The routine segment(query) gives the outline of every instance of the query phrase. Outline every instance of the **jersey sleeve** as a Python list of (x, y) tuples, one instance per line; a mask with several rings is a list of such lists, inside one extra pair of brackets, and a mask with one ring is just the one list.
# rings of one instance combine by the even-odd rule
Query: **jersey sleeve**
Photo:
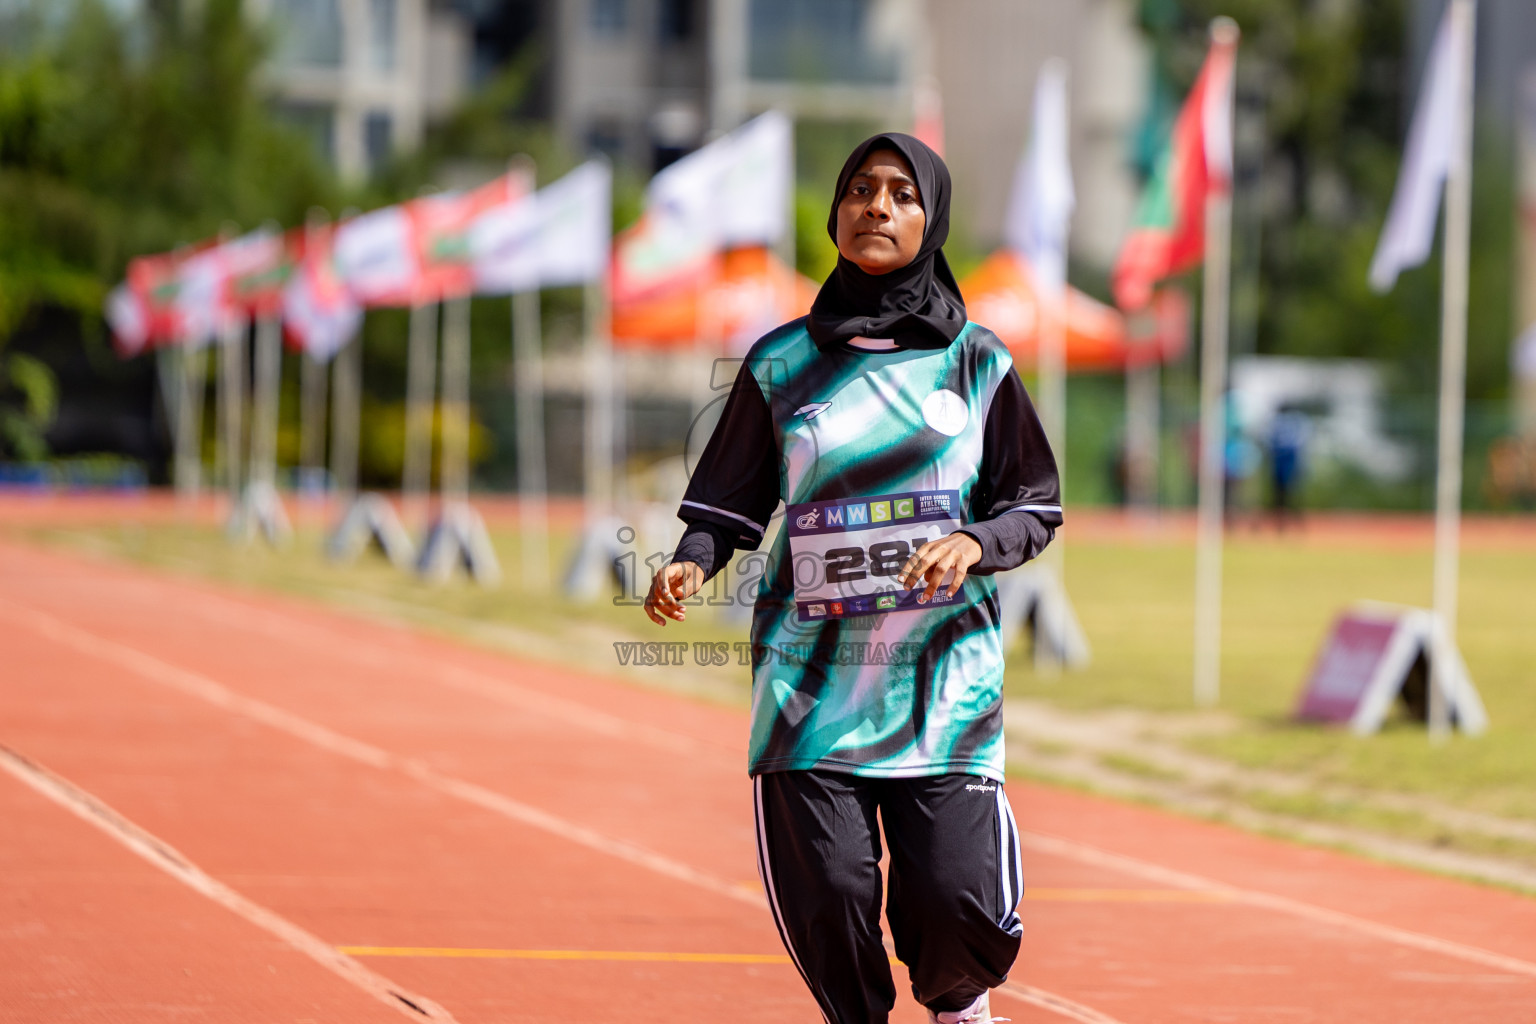
[(726, 529), (708, 521), (698, 520), (689, 523), (675, 551), (672, 561), (677, 563), (693, 562), (704, 571), (706, 581), (712, 578), (727, 565), (735, 548), (736, 531)]
[(738, 374), (720, 418), (693, 473), (678, 512), (678, 517), (688, 524), (707, 523), (719, 528), (733, 540), (733, 547), (713, 554), (723, 561), (734, 548), (757, 549), (780, 498), (779, 447), (769, 407), (754, 374), (745, 364)]
[(974, 574), (985, 575), (1017, 567), (1041, 553), (1063, 521), (1057, 467), (1041, 423), (1015, 369), (1010, 367), (995, 391), (987, 412), (980, 472), (972, 502), (974, 522), (962, 530), (982, 545), (983, 556), (970, 571)]

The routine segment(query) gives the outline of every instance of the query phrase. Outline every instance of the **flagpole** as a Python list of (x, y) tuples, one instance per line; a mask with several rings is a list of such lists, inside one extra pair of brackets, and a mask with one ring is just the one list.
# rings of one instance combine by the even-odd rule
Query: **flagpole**
[(255, 375), (252, 403), (250, 454), (246, 489), (229, 522), (230, 537), (247, 541), (259, 530), (269, 543), (278, 544), (289, 538), (291, 528), (276, 489), (276, 456), (280, 394), (282, 331), (278, 313), (273, 312), (258, 318), (255, 331)]
[[(1457, 631), (1460, 511), (1462, 485), (1470, 232), (1476, 0), (1452, 0), (1451, 16), (1454, 36), (1461, 47), (1456, 97), (1459, 116), (1447, 181), (1443, 277), (1433, 600), (1434, 613), (1448, 653), (1455, 649)], [(1431, 657), (1428, 702), (1428, 730), (1432, 742), (1444, 741), (1449, 731), (1449, 710), (1444, 689), (1451, 675), (1445, 657)]]
[[(219, 283), (211, 300), (213, 314), (204, 327), (210, 334), (200, 342), (215, 347), (212, 371), (215, 375), (215, 431), (217, 440), (212, 480), (229, 492), (233, 504), (238, 498), (238, 468), (240, 460), (236, 451), (240, 418), (234, 389), (235, 381), (230, 346), (236, 323), (226, 319), (228, 294), (231, 284), (228, 278), (228, 267), (222, 267), (218, 273)], [(222, 225), (213, 248), (215, 254), (227, 253), (225, 247), (238, 235), (238, 228), (229, 221)]]
[[(1065, 348), (1066, 295), (1065, 282), (1061, 282), (1061, 290), (1054, 294), (1043, 294), (1040, 340), (1037, 349), (1037, 367), (1044, 427), (1056, 464), (1060, 491), (1064, 505), (1066, 478), (1066, 381)], [(1051, 671), (1061, 668), (1065, 660), (1064, 637), (1056, 634), (1048, 645), (1036, 644), (1036, 666)], [(1063, 591), (1065, 587), (1064, 541), (1059, 535), (1048, 549), (1048, 560)], [(1058, 634), (1064, 625), (1064, 617), (1056, 616), (1051, 619)], [(1051, 648), (1043, 660), (1039, 655), (1045, 647)], [(1065, 265), (1065, 244), (1061, 260)]]
[(468, 438), (470, 427), (469, 403), (470, 337), (470, 299), (466, 296), (457, 296), (446, 301), (444, 307), (441, 396), (442, 410), (441, 476), (440, 493), (444, 504), (462, 504), (468, 502)]
[(1155, 304), (1150, 311), (1142, 311), (1132, 315), (1127, 324), (1128, 339), (1125, 374), (1125, 428), (1124, 455), (1125, 503), (1132, 515), (1145, 519), (1154, 513), (1157, 502), (1157, 465), (1161, 432), (1159, 362), (1156, 354), (1142, 355), (1157, 345), (1159, 327)]
[(238, 506), (242, 484), (242, 464), (243, 406), (245, 387), (245, 337), (248, 323), (243, 315), (223, 325), (219, 342), (220, 398), (224, 484), (228, 492), (231, 511)]
[(147, 339), (146, 347), (150, 349), (156, 367), (157, 379), (165, 423), (172, 446), (170, 465), (172, 484), (179, 496), (181, 484), (179, 477), (181, 470), (181, 444), (180, 407), (182, 394), (180, 352), (165, 344), (154, 344)]
[(611, 512), (613, 489), (613, 373), (606, 277), (584, 286), (584, 315), (586, 330), (586, 348), (585, 357), (587, 382), (584, 492), (585, 502), (585, 522), (589, 532)]
[(333, 357), (332, 378), (331, 433), (330, 442), (331, 484), (340, 510), (349, 509), (356, 495), (357, 483), (361, 377), (362, 338), (360, 332)]
[(327, 401), (327, 377), (325, 365), (306, 349), (301, 353), (300, 410), (300, 471), (299, 484), (302, 497), (310, 497), (311, 488), (320, 482), (312, 478), (323, 473), (325, 464), (325, 416)]
[[(1205, 248), (1203, 281), (1202, 340), (1195, 613), (1194, 698), (1197, 704), (1208, 706), (1218, 702), (1220, 688), (1223, 516), (1223, 478), (1226, 434), (1225, 395), (1226, 387), (1231, 233), (1231, 190), (1227, 186), (1207, 189), (1205, 200)], [(1239, 34), (1237, 24), (1222, 16), (1211, 23), (1211, 35), (1214, 46), (1236, 47)], [(1230, 126), (1232, 114), (1230, 102), (1222, 115)]]
[(420, 533), (426, 526), (431, 465), (433, 402), (435, 388), (438, 308), (436, 301), (422, 300), (412, 304), (409, 325), (405, 434), (402, 467), (402, 516), (408, 529)]
[(550, 580), (546, 453), (544, 418), (540, 293), (536, 288), (514, 293), (511, 298), (518, 447), (519, 520), (521, 529), (521, 568), (535, 587), (546, 587)]
[(186, 500), (193, 501), (201, 494), (202, 454), (201, 448), (203, 415), (207, 382), (207, 347), (191, 345), (185, 338), (181, 342), (183, 400), (180, 407), (178, 488)]

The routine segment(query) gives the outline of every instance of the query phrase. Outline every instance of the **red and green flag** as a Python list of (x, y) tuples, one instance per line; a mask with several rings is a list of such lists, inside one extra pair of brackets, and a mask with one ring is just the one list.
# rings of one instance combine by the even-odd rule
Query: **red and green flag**
[(1198, 265), (1204, 257), (1204, 208), (1207, 195), (1230, 190), (1232, 160), (1231, 115), (1233, 76), (1236, 42), (1214, 41), (1198, 78), (1174, 124), (1172, 136), (1137, 207), (1132, 229), (1120, 252), (1113, 271), (1113, 291), (1117, 304), (1126, 311), (1142, 310), (1150, 301), (1155, 283)]

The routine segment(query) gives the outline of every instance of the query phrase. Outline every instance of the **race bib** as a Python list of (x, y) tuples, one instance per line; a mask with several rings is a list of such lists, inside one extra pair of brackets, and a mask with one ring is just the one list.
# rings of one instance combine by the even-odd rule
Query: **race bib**
[[(916, 601), (923, 588), (910, 590), (900, 587), (897, 576), (910, 554), (924, 543), (941, 538), (961, 527), (959, 493), (952, 490), (910, 492), (830, 502), (814, 502), (788, 506), (786, 517), (798, 615), (800, 622), (871, 615), (928, 607)], [(947, 574), (932, 603), (941, 604), (952, 600), (944, 591), (951, 577)]]

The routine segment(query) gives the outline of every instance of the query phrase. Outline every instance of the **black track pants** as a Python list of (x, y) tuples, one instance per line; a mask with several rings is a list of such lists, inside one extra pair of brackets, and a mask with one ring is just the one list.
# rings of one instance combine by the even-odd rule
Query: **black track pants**
[(880, 821), (890, 851), (888, 916), (897, 957), (908, 967), (915, 999), (934, 1011), (963, 1009), (981, 992), (1004, 982), (1018, 952), (1023, 928), (1015, 909), (1023, 889), (1015, 824), (999, 783), (972, 774), (881, 780), (822, 770), (766, 773), (753, 779), (760, 873), (784, 944), (828, 1020), (836, 1024), (885, 1024), (896, 994), (879, 922), (882, 898)]

